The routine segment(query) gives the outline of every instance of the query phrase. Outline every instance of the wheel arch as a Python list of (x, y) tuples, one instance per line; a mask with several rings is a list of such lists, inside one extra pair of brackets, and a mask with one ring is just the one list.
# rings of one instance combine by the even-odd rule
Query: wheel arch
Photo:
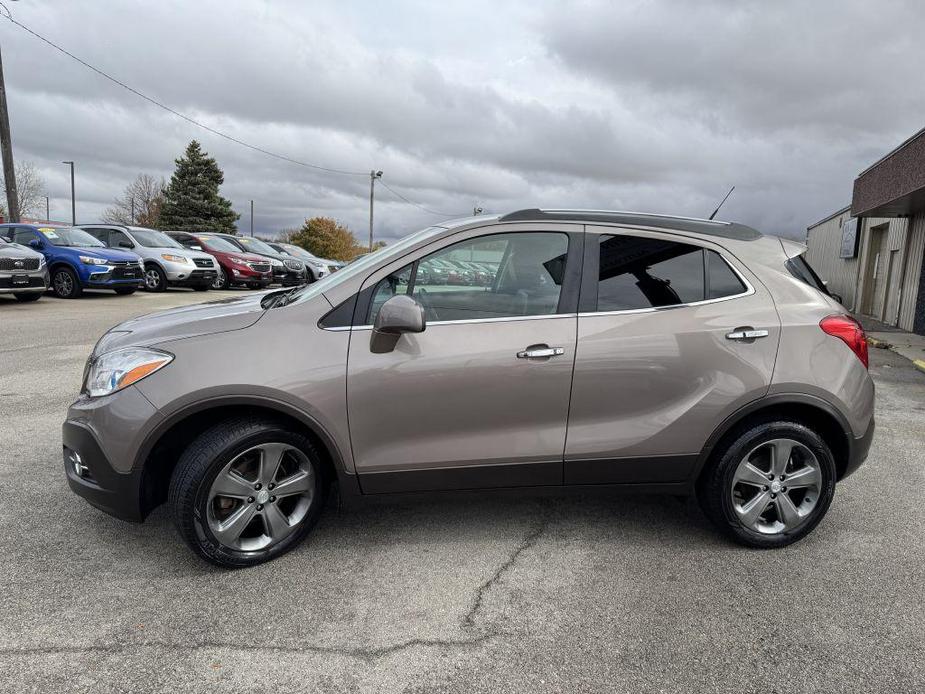
[(289, 404), (268, 398), (252, 396), (225, 396), (206, 400), (184, 407), (161, 421), (145, 438), (134, 460), (133, 469), (141, 472), (141, 514), (144, 518), (151, 510), (165, 501), (172, 474), (180, 454), (196, 436), (215, 424), (235, 415), (270, 416), (309, 436), (321, 453), (323, 470), (330, 481), (337, 480), (341, 495), (359, 494), (359, 488), (354, 475), (346, 472), (342, 456), (334, 440), (314, 418)]
[(801, 422), (809, 426), (823, 438), (831, 450), (835, 459), (838, 480), (844, 476), (851, 460), (853, 441), (850, 426), (845, 417), (832, 405), (819, 397), (798, 393), (768, 395), (741, 408), (727, 418), (710, 436), (698, 457), (691, 482), (695, 486), (699, 482), (707, 463), (715, 452), (745, 426), (755, 422), (779, 419)]

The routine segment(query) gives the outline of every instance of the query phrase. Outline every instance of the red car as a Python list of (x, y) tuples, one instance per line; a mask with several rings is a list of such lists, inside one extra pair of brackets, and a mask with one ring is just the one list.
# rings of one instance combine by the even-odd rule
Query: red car
[(232, 243), (215, 234), (168, 231), (168, 235), (187, 248), (204, 251), (214, 256), (220, 266), (221, 270), (212, 286), (213, 289), (224, 289), (237, 285), (245, 285), (252, 289), (266, 288), (272, 282), (272, 268), (267, 258), (262, 256), (243, 252)]

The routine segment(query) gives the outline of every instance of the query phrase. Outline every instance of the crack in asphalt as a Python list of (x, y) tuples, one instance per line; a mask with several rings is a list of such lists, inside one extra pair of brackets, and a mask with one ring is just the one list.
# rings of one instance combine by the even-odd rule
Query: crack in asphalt
[(361, 659), (367, 661), (389, 656), (411, 648), (419, 647), (462, 648), (476, 647), (496, 637), (496, 633), (488, 633), (472, 639), (413, 639), (377, 648), (352, 648), (320, 646), (308, 644), (299, 645), (247, 644), (205, 641), (194, 643), (180, 643), (164, 641), (150, 641), (120, 644), (93, 644), (82, 646), (48, 646), (17, 648), (0, 648), (0, 656), (27, 656), (88, 653), (119, 654), (131, 651), (149, 649), (187, 652), (193, 650), (223, 649), (247, 652), (272, 652), (290, 654), (316, 653), (326, 655), (333, 655)]
[(521, 554), (535, 545), (543, 533), (547, 530), (550, 521), (547, 514), (537, 527), (527, 534), (521, 542), (511, 553), (504, 562), (502, 562), (491, 576), (477, 588), (474, 602), (462, 620), (463, 627), (474, 627), (475, 620), (482, 607), (485, 595), (491, 588), (501, 580), (503, 575), (514, 565)]

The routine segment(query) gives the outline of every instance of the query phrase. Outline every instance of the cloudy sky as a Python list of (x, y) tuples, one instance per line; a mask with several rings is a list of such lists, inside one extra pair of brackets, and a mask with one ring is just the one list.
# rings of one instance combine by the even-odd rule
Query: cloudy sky
[[(834, 0), (792, 1), (739, 0), (586, 2), (467, 0), (385, 2), (186, 0), (80, 2), (3, 0), (17, 20), (127, 84), (233, 137), (305, 162), (356, 172), (381, 169), (389, 186), (436, 214), (429, 214), (377, 187), (376, 237), (389, 240), (448, 216), (470, 213), (475, 204), (492, 213), (533, 206), (615, 208), (707, 217), (731, 184), (737, 187), (720, 216), (752, 224), (766, 232), (801, 237), (806, 226), (849, 202), (853, 178), (859, 171), (925, 125), (925, 91), (920, 88), (925, 57), (925, 15), (919, 2)], [(197, 138), (225, 171), (224, 195), (233, 201), (246, 231), (248, 200), (255, 200), (256, 232), (271, 235), (317, 214), (334, 216), (366, 235), (369, 177), (329, 174), (274, 159), (200, 130), (107, 81), (1, 18), (0, 35), (16, 158), (33, 161), (45, 177), (54, 219), (69, 219), (69, 184), (63, 160), (77, 161), (78, 218), (92, 222), (138, 172), (168, 176), (189, 139)]]

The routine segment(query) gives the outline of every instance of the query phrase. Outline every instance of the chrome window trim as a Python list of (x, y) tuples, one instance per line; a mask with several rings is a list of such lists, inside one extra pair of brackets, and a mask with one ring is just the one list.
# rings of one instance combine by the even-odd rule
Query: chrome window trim
[[(471, 324), (497, 323), (506, 322), (517, 322), (533, 320), (550, 319), (577, 318), (580, 314), (575, 313), (558, 313), (554, 314), (542, 314), (526, 316), (516, 316), (474, 319), (469, 319), (438, 321), (429, 321), (426, 323), (427, 327), (448, 325)], [(343, 326), (323, 328), (321, 329), (333, 332), (356, 331), (368, 331), (373, 329), (373, 325), (364, 325), (362, 326)]]

